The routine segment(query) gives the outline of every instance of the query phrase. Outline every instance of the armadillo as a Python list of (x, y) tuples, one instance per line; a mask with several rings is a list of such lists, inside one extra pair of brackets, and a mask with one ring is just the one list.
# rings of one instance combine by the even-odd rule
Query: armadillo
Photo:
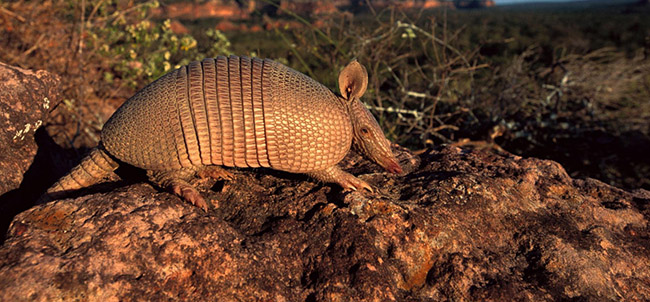
[(392, 173), (402, 173), (388, 141), (377, 122), (360, 100), (366, 89), (368, 81), (366, 69), (355, 60), (348, 64), (339, 74), (340, 96), (304, 74), (272, 60), (232, 56), (220, 56), (193, 62), (166, 74), (139, 91), (125, 102), (106, 122), (101, 133), (101, 142), (74, 168), (51, 187), (44, 196), (48, 199), (61, 196), (68, 192), (98, 183), (110, 177), (116, 177), (114, 172), (122, 162), (144, 169), (152, 182), (175, 193), (187, 201), (206, 210), (207, 202), (189, 182), (196, 175), (222, 179), (231, 179), (232, 175), (221, 167), (262, 167), (295, 173), (303, 173), (323, 182), (339, 184), (345, 190), (373, 190), (369, 184), (342, 170), (338, 164), (354, 145), (362, 154)]

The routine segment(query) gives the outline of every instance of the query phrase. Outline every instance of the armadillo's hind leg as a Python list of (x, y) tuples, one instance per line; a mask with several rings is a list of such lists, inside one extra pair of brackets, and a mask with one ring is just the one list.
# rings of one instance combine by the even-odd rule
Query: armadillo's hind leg
[(91, 150), (90, 153), (83, 158), (80, 163), (48, 189), (46, 193), (36, 202), (40, 204), (65, 196), (69, 192), (93, 185), (107, 179), (118, 179), (118, 176), (113, 172), (118, 168), (119, 164), (108, 155), (101, 145)]
[(183, 168), (178, 170), (164, 171), (148, 171), (149, 180), (162, 188), (166, 189), (190, 203), (202, 209), (207, 212), (208, 208), (208, 205), (205, 200), (192, 184), (188, 182), (195, 177), (197, 171), (193, 168)]
[(344, 171), (335, 165), (331, 167), (324, 170), (307, 173), (312, 177), (318, 180), (328, 183), (336, 183), (340, 185), (345, 191), (355, 191), (363, 189), (373, 192), (373, 190), (371, 186), (365, 182), (350, 174)]
[(197, 174), (200, 178), (211, 178), (217, 180), (232, 180), (234, 177), (234, 175), (226, 170), (219, 166), (206, 166), (198, 169)]

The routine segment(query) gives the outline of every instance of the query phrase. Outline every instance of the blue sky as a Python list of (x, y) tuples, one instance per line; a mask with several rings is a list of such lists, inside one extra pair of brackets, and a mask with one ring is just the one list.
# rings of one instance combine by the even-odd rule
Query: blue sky
[(503, 4), (521, 3), (536, 2), (571, 2), (568, 0), (495, 0), (496, 5)]

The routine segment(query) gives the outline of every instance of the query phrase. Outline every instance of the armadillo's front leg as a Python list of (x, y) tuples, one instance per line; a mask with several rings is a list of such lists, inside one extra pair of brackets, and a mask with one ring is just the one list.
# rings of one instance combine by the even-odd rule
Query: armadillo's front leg
[(324, 170), (313, 172), (307, 173), (312, 177), (321, 181), (329, 183), (336, 183), (340, 185), (344, 190), (349, 191), (357, 191), (355, 190), (365, 189), (373, 193), (373, 190), (370, 185), (354, 176), (344, 171), (336, 165), (335, 165)]

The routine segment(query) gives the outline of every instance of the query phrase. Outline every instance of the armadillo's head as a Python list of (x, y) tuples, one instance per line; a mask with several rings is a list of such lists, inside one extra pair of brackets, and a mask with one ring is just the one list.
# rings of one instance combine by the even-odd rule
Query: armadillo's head
[(372, 115), (359, 100), (367, 88), (368, 78), (367, 73), (365, 68), (355, 60), (348, 64), (341, 72), (339, 76), (339, 86), (341, 94), (348, 104), (348, 108), (351, 118), (353, 133), (353, 141), (354, 147), (364, 155), (390, 172), (398, 174), (403, 172), (391, 150), (390, 142), (385, 136), (378, 123)]

